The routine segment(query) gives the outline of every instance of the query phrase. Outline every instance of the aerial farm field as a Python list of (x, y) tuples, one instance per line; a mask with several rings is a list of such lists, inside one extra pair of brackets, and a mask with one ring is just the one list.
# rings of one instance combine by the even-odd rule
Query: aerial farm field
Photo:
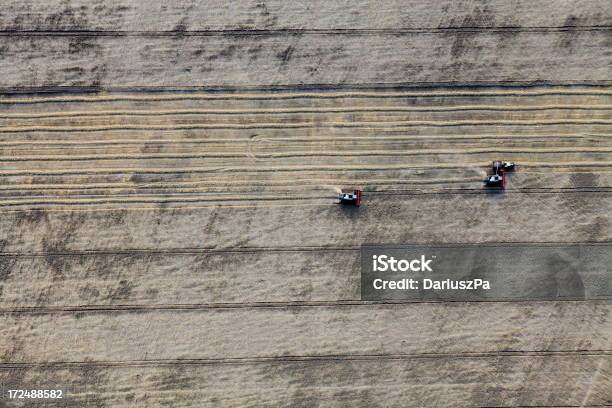
[[(470, 302), (381, 302), (360, 300), (359, 252), (361, 244), (447, 244), (520, 243), (534, 247), (558, 244), (609, 244), (612, 240), (612, 11), (606, 1), (461, 1), (318, 1), (299, 3), (274, 1), (196, 2), (84, 1), (7, 0), (0, 18), (0, 389), (64, 389), (63, 400), (27, 402), (0, 398), (0, 406), (133, 407), (612, 407), (612, 263), (583, 271), (584, 289), (576, 299), (553, 299), (561, 284), (552, 276), (546, 300)], [(486, 191), (482, 181), (495, 158), (518, 163), (503, 194)], [(365, 200), (359, 209), (336, 205), (339, 190), (362, 188)]]

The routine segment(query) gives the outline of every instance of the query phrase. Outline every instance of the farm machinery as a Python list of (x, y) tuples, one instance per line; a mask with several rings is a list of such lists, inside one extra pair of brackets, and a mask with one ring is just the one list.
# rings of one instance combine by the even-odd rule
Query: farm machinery
[(338, 196), (338, 204), (345, 205), (359, 207), (361, 203), (362, 190), (358, 190), (342, 191)]
[(486, 187), (504, 189), (506, 185), (507, 181), (507, 173), (515, 170), (516, 166), (514, 162), (492, 161), (492, 171), (494, 173), (490, 175), (484, 180)]

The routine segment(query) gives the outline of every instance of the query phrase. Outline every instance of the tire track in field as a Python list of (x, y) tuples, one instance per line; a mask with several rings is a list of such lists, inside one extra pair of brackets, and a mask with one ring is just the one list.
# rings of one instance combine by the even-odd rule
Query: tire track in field
[[(140, 194), (118, 195), (103, 195), (88, 198), (56, 196), (38, 196), (24, 198), (0, 200), (0, 207), (32, 206), (41, 205), (72, 206), (83, 206), (101, 204), (163, 204), (200, 203), (211, 202), (216, 207), (226, 207), (218, 203), (231, 202), (248, 202), (248, 206), (255, 207), (262, 206), (259, 202), (290, 201), (329, 200), (330, 204), (321, 203), (312, 205), (333, 205), (337, 199), (335, 194), (302, 196), (295, 194), (288, 194), (280, 196), (266, 195), (259, 195), (249, 196), (245, 194), (234, 196), (223, 196), (203, 195), (190, 195), (184, 194), (172, 194), (150, 195)], [(455, 189), (443, 189), (430, 191), (412, 190), (397, 190), (379, 191), (365, 190), (370, 200), (376, 195), (415, 196), (440, 195), (489, 195), (495, 192), (490, 190), (482, 188), (457, 188)], [(535, 194), (539, 195), (552, 194), (558, 195), (563, 194), (607, 194), (612, 193), (612, 187), (585, 187), (581, 188), (517, 188), (504, 190), (504, 194)]]
[[(191, 196), (224, 193), (243, 194), (247, 195), (255, 193), (259, 194), (260, 190), (227, 187), (220, 183), (217, 187), (207, 186), (200, 188), (187, 188), (145, 189), (144, 193), (135, 188), (119, 188), (101, 189), (97, 188), (47, 189), (33, 189), (23, 191), (24, 194), (5, 196), (0, 195), (0, 204), (2, 199), (8, 197), (19, 200), (29, 199), (60, 198), (64, 199), (73, 198), (79, 199), (84, 198), (107, 197), (111, 195), (115, 197), (162, 197), (160, 198)], [(361, 190), (370, 195), (407, 195), (449, 194), (454, 193), (466, 194), (481, 191), (483, 188), (469, 188), (419, 189), (377, 188), (380, 186), (404, 184), (427, 185), (435, 184), (440, 185), (478, 183), (482, 182), (481, 178), (469, 180), (421, 183), (397, 183), (393, 182), (375, 183), (337, 183), (333, 185), (368, 185), (376, 188), (365, 188)], [(541, 192), (542, 194), (557, 193), (592, 192), (604, 193), (612, 191), (612, 187), (602, 186), (586, 186), (582, 187), (533, 187), (511, 188), (506, 189), (505, 193), (520, 193)], [(310, 191), (331, 191), (332, 187), (325, 187), (319, 184), (305, 184), (307, 188), (296, 186), (288, 183), (280, 187), (270, 187), (266, 190), (271, 192), (291, 194), (295, 191), (299, 192)], [(84, 192), (83, 191), (93, 190), (97, 193)], [(328, 198), (328, 196), (322, 196), (319, 198)], [(31, 194), (25, 196), (26, 191)]]
[(438, 149), (392, 150), (366, 150), (340, 151), (315, 151), (309, 150), (261, 153), (250, 154), (246, 152), (238, 153), (209, 152), (195, 153), (154, 153), (108, 154), (103, 153), (86, 155), (73, 154), (67, 155), (38, 155), (20, 156), (16, 155), (6, 156), (0, 156), (0, 162), (43, 161), (91, 161), (116, 160), (177, 159), (220, 158), (244, 158), (248, 157), (263, 158), (327, 157), (396, 156), (443, 155), (453, 155), (458, 154), (467, 155), (497, 153), (540, 153), (544, 154), (567, 153), (612, 153), (612, 147), (574, 147), (568, 148), (564, 147), (548, 148), (509, 148)]
[(612, 356), (612, 350), (558, 350), (554, 351), (534, 350), (509, 350), (503, 351), (464, 352), (454, 353), (417, 353), (395, 354), (345, 354), (323, 355), (306, 355), (258, 357), (211, 358), (193, 359), (160, 359), (104, 361), (100, 360), (74, 361), (24, 362), (8, 362), (0, 363), (0, 369), (59, 368), (67, 368), (84, 366), (88, 367), (165, 366), (188, 365), (250, 364), (261, 364), (297, 362), (348, 361), (404, 360), (423, 359), (450, 359), (515, 358), (549, 357), (562, 356), (582, 356), (605, 357)]
[[(284, 199), (279, 197), (293, 197), (286, 200), (336, 199), (335, 194), (331, 194), (332, 186), (345, 185), (368, 185), (361, 190), (370, 197), (397, 195), (444, 195), (491, 194), (490, 190), (479, 187), (411, 188), (380, 188), (381, 186), (412, 185), (472, 185), (476, 186), (481, 184), (482, 178), (457, 180), (442, 180), (418, 183), (385, 181), (381, 183), (364, 182), (352, 183), (340, 183), (332, 180), (327, 187), (321, 183), (300, 183), (299, 187), (291, 183), (274, 186), (267, 186), (266, 193), (282, 193), (282, 196), (261, 195), (261, 191), (257, 189), (245, 189), (241, 187), (228, 187), (220, 181), (216, 187), (206, 185), (199, 188), (175, 188), (169, 187), (165, 189), (155, 188), (85, 188), (23, 189), (4, 189), (15, 190), (20, 194), (0, 195), (0, 206), (4, 204), (11, 206), (20, 205), (55, 204), (68, 205), (91, 204), (91, 200), (104, 198), (123, 203), (123, 198), (140, 202), (169, 203), (219, 201), (271, 201)], [(507, 188), (504, 192), (508, 194), (549, 194), (608, 193), (612, 192), (612, 186), (552, 187), (530, 187)], [(301, 196), (305, 192), (327, 192), (328, 194)], [(238, 194), (245, 199), (236, 199), (231, 194)], [(250, 187), (250, 183), (243, 184)]]
[[(204, 205), (176, 206), (172, 206), (168, 203), (160, 205), (147, 207), (137, 206), (121, 207), (117, 206), (111, 207), (98, 207), (91, 204), (86, 207), (63, 208), (59, 207), (37, 207), (13, 208), (6, 210), (0, 209), (0, 214), (7, 214), (41, 212), (62, 212), (66, 213), (81, 212), (87, 213), (102, 212), (133, 211), (147, 211), (154, 212), (169, 211), (173, 212), (178, 211), (191, 211), (203, 209), (209, 210), (211, 208), (239, 208), (243, 209), (260, 208), (302, 207), (329, 207), (330, 203), (311, 203), (295, 202), (290, 204), (275, 202), (266, 202), (262, 203), (234, 204), (229, 203)], [(585, 194), (592, 194), (588, 191), (571, 191), (566, 193)], [(483, 190), (479, 193), (473, 194), (490, 194), (491, 192)], [(541, 191), (537, 192), (532, 191), (525, 194), (543, 194)], [(443, 193), (428, 193), (431, 194), (445, 194)], [(555, 191), (550, 194), (558, 194)]]
[[(163, 200), (175, 197), (188, 200), (200, 198), (215, 201), (223, 200), (234, 201), (255, 201), (262, 200), (266, 201), (286, 199), (293, 200), (322, 199), (336, 198), (336, 194), (322, 195), (295, 195), (294, 191), (285, 188), (276, 190), (286, 194), (280, 195), (261, 195), (258, 191), (246, 190), (228, 191), (224, 189), (220, 191), (209, 191), (205, 190), (181, 192), (155, 193), (147, 192), (125, 193), (116, 193), (111, 196), (117, 199), (128, 198), (157, 198)], [(457, 188), (445, 188), (429, 190), (413, 189), (367, 189), (361, 190), (370, 196), (383, 195), (420, 195), (443, 194), (468, 194), (486, 192), (490, 191), (482, 188), (461, 187)], [(543, 194), (547, 193), (580, 192), (592, 192), (603, 193), (612, 192), (612, 186), (590, 186), (586, 187), (534, 187), (510, 188), (503, 190), (508, 193), (534, 193), (539, 192)], [(108, 197), (108, 194), (90, 194), (65, 194), (61, 195), (55, 194), (28, 195), (12, 197), (7, 200), (0, 199), (0, 203), (11, 201), (42, 200), (50, 200), (61, 199), (62, 201), (71, 199), (80, 200)], [(316, 188), (306, 189), (297, 186), (296, 190), (300, 192), (318, 190), (332, 191), (332, 187), (314, 186)], [(240, 193), (240, 198), (236, 198), (235, 193)], [(258, 196), (248, 196), (256, 192)]]
[(257, 302), (223, 303), (158, 304), (95, 305), (51, 306), (40, 306), (5, 308), (0, 308), (0, 314), (29, 315), (53, 314), (94, 313), (138, 313), (161, 312), (182, 312), (215, 310), (252, 309), (322, 308), (333, 309), (361, 307), (381, 307), (392, 306), (440, 304), (472, 304), (476, 303), (487, 304), (535, 304), (558, 303), (578, 303), (609, 304), (612, 298), (606, 297), (594, 297), (589, 299), (579, 298), (569, 298), (542, 300), (537, 298), (529, 299), (498, 298), (494, 300), (481, 299), (475, 300), (466, 300), (432, 299), (426, 300), (414, 299), (392, 300), (372, 300), (350, 299), (307, 301), (279, 301)]
[(65, 29), (37, 29), (9, 28), (0, 30), (0, 36), (18, 37), (23, 36), (43, 36), (76, 37), (80, 36), (89, 37), (177, 37), (217, 37), (250, 36), (281, 37), (292, 35), (331, 35), (354, 36), (445, 33), (492, 33), (520, 32), (535, 33), (609, 31), (611, 27), (605, 24), (595, 25), (566, 24), (553, 26), (537, 25), (522, 26), (508, 25), (474, 25), (417, 27), (351, 28), (313, 28), (295, 27), (273, 28), (244, 28), (238, 27), (210, 28), (190, 30), (171, 29), (161, 30), (138, 30), (78, 29), (71, 27), (62, 27)]
[(313, 99), (364, 98), (376, 98), (429, 97), (481, 97), (514, 96), (603, 96), (612, 95), (612, 90), (608, 87), (586, 88), (550, 87), (552, 88), (528, 89), (503, 89), (471, 91), (467, 90), (425, 91), (400, 91), (390, 92), (385, 90), (373, 91), (357, 91), (335, 92), (331, 91), (307, 92), (290, 92), (246, 93), (242, 92), (228, 93), (209, 92), (209, 93), (185, 91), (181, 93), (159, 93), (155, 95), (132, 94), (60, 96), (13, 98), (0, 98), (0, 104), (23, 104), (89, 102), (120, 102), (202, 100), (258, 100)]
[[(210, 247), (178, 247), (165, 249), (161, 248), (144, 248), (98, 249), (59, 251), (24, 252), (0, 252), (0, 256), (34, 257), (57, 256), (89, 256), (110, 255), (167, 254), (173, 255), (178, 254), (202, 254), (206, 253), (219, 254), (272, 252), (329, 252), (360, 251), (361, 245), (315, 245), (299, 246), (291, 245), (289, 246), (256, 246)], [(493, 247), (524, 247), (545, 248), (575, 245), (608, 246), (612, 245), (612, 241), (566, 241), (562, 242), (556, 241), (496, 241), (494, 242), (448, 243), (435, 244), (439, 247), (454, 248)], [(428, 247), (432, 245), (424, 244), (413, 244), (413, 246)]]

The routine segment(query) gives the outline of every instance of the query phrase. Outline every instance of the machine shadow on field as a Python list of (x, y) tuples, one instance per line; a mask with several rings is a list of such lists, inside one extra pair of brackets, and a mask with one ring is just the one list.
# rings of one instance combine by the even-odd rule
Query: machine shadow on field
[(363, 212), (364, 210), (362, 207), (360, 210), (360, 208), (353, 206), (338, 205), (338, 210), (344, 217), (352, 220), (357, 218), (359, 215), (359, 211)]

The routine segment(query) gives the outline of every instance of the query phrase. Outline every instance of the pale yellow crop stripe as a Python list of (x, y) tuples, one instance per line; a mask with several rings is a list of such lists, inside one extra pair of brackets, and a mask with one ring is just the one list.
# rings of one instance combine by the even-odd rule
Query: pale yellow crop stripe
[(448, 149), (381, 150), (325, 151), (300, 150), (271, 153), (264, 153), (250, 154), (246, 152), (240, 153), (211, 152), (193, 153), (157, 153), (153, 154), (145, 153), (119, 154), (101, 154), (80, 155), (76, 154), (68, 155), (34, 155), (20, 156), (16, 155), (6, 156), (0, 156), (0, 162), (31, 161), (82, 161), (97, 160), (174, 159), (221, 158), (242, 158), (252, 156), (260, 158), (320, 157), (403, 156), (435, 155), (464, 154), (511, 153), (612, 153), (612, 147), (565, 147), (543, 148), (510, 148), (500, 147), (496, 148)]
[(256, 123), (241, 124), (219, 123), (202, 123), (171, 125), (134, 125), (130, 124), (114, 125), (79, 126), (16, 126), (0, 127), (0, 133), (47, 132), (78, 132), (124, 130), (173, 130), (206, 129), (275, 129), (331, 127), (360, 128), (366, 129), (425, 126), (436, 126), (440, 127), (457, 126), (502, 125), (533, 126), (546, 125), (579, 124), (608, 125), (612, 124), (612, 120), (604, 119), (544, 119), (540, 120), (467, 120), (445, 121), (387, 121), (379, 122), (375, 121), (367, 122), (325, 122), (321, 123), (311, 122), (285, 123)]
[[(0, 206), (14, 205), (37, 204), (65, 204), (128, 203), (133, 202), (137, 203), (146, 202), (154, 203), (207, 202), (234, 201), (273, 201), (298, 200), (335, 199), (334, 195), (325, 196), (299, 195), (292, 194), (276, 195), (248, 195), (244, 194), (236, 195), (220, 195), (216, 196), (210, 195), (192, 196), (188, 196), (178, 193), (173, 195), (156, 196), (152, 194), (148, 196), (132, 196), (128, 195), (120, 196), (113, 196), (94, 198), (64, 198), (56, 196), (50, 197), (41, 196), (33, 197), (25, 197), (22, 199), (0, 199)], [(173, 196), (177, 198), (170, 198)]]
[(113, 110), (79, 111), (63, 111), (39, 113), (0, 113), (0, 119), (31, 119), (77, 117), (127, 116), (197, 115), (283, 114), (320, 113), (380, 112), (439, 112), (472, 111), (482, 110), (487, 111), (529, 111), (552, 110), (612, 110), (612, 105), (599, 104), (593, 105), (585, 105), (528, 105), (524, 106), (514, 105), (467, 105), (445, 106), (358, 106), (336, 107), (306, 107), (284, 108), (252, 109), (177, 109), (155, 110)]
[(612, 95), (612, 89), (608, 87), (595, 88), (554, 87), (552, 88), (526, 89), (505, 89), (470, 91), (462, 90), (420, 91), (416, 90), (406, 91), (359, 91), (337, 92), (270, 92), (214, 93), (196, 92), (144, 94), (127, 93), (123, 94), (117, 93), (90, 95), (34, 97), (0, 98), (0, 104), (21, 104), (59, 102), (103, 102), (126, 101), (165, 101), (188, 100), (249, 99), (289, 99), (302, 98), (325, 99), (333, 98), (380, 97), (396, 98), (407, 97), (498, 96), (514, 95), (527, 96), (552, 95)]

